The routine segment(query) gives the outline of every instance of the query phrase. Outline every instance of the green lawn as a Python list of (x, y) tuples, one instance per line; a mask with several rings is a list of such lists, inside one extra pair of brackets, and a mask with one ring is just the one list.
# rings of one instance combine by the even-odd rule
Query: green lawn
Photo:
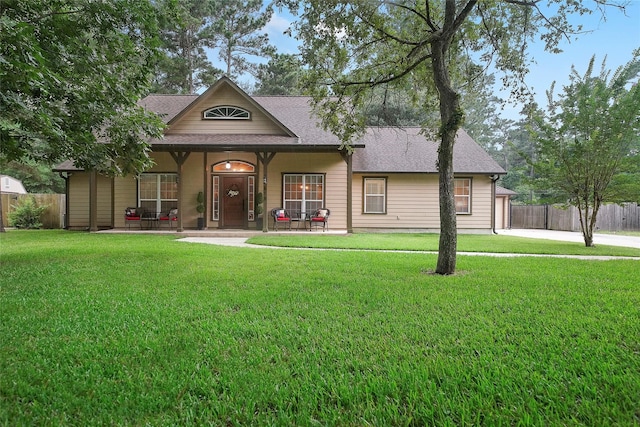
[(108, 235), (54, 231), (10, 231), (0, 237), (0, 425), (339, 425), (638, 425), (640, 414), (640, 260), (589, 261), (573, 259), (458, 257), (458, 274), (446, 278), (425, 273), (435, 266), (436, 254), (236, 248), (176, 242), (172, 236)]
[[(247, 241), (254, 244), (270, 246), (291, 247), (349, 249), (370, 249), (424, 251), (438, 251), (439, 234), (389, 234), (379, 233), (340, 235), (319, 234), (315, 235), (280, 235), (272, 233), (253, 237)], [(598, 245), (594, 247), (587, 247), (582, 243), (576, 243), (498, 235), (478, 235), (460, 234), (458, 238), (458, 252), (486, 252), (532, 254), (610, 255), (617, 256), (631, 256), (640, 257), (640, 249), (632, 248)]]

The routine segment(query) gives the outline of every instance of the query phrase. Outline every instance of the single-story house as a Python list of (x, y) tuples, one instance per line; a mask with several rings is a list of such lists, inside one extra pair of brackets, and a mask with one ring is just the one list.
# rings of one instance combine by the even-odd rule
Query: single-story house
[[(139, 176), (109, 177), (76, 168), (70, 160), (55, 168), (67, 179), (67, 224), (69, 228), (127, 228), (125, 209), (137, 206), (165, 217), (174, 208), (173, 229), (180, 231), (196, 228), (201, 216), (206, 229), (255, 229), (259, 214), (257, 194), (263, 195), (262, 209), (269, 228), (273, 226), (270, 212), (275, 208), (285, 208), (294, 219), (323, 207), (330, 210), (329, 228), (353, 231), (439, 231), (438, 177), (436, 165), (438, 143), (425, 138), (417, 127), (403, 128), (369, 128), (351, 153), (344, 149), (337, 137), (321, 128), (309, 105), (309, 98), (296, 96), (250, 96), (225, 76), (200, 95), (148, 95), (139, 104), (161, 115), (168, 126), (163, 138), (151, 141), (154, 167)], [(458, 213), (457, 222), (460, 232), (491, 232), (495, 227), (496, 179), (506, 172), (461, 129), (454, 148), (455, 196)], [(203, 193), (203, 214), (197, 211), (199, 192)]]

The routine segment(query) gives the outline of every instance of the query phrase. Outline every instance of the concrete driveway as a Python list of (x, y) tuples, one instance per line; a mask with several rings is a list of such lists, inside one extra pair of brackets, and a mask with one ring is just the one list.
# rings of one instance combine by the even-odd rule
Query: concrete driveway
[[(498, 235), (506, 235), (523, 237), (563, 241), (584, 243), (583, 235), (579, 232), (575, 232), (548, 230), (531, 229), (511, 229), (507, 230), (498, 230)], [(606, 234), (596, 234), (594, 236), (594, 241), (595, 245), (606, 245), (636, 248), (640, 249), (640, 237)]]

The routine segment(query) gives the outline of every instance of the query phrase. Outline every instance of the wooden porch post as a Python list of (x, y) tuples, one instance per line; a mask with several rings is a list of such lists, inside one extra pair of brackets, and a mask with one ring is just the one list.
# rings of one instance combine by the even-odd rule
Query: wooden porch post
[(182, 177), (183, 171), (183, 165), (186, 160), (189, 156), (191, 152), (170, 152), (170, 154), (176, 163), (177, 167), (177, 181), (178, 201), (177, 206), (178, 210), (177, 227), (177, 232), (183, 232), (183, 224), (182, 219), (184, 215), (183, 204), (183, 181)]
[(261, 186), (262, 186), (264, 210), (263, 215), (263, 232), (268, 232), (268, 226), (267, 191), (267, 187), (268, 165), (274, 157), (276, 153), (270, 153), (266, 152), (262, 153), (257, 152), (256, 155), (258, 160), (263, 166), (262, 171), (263, 175), (261, 181), (262, 181)]
[(90, 171), (89, 182), (89, 210), (90, 208), (89, 217), (89, 231), (94, 232), (98, 231), (97, 218), (97, 172), (95, 169)]
[(353, 207), (353, 196), (352, 194), (353, 190), (352, 186), (353, 176), (353, 166), (352, 161), (353, 153), (349, 151), (341, 153), (343, 158), (346, 163), (347, 167), (347, 187), (346, 191), (347, 199), (347, 233), (353, 233), (352, 221)]
[(204, 229), (207, 230), (208, 228), (207, 224), (208, 222), (208, 218), (210, 218), (209, 213), (210, 203), (208, 202), (209, 196), (211, 193), (208, 187), (210, 181), (209, 177), (208, 162), (208, 152), (203, 152), (203, 171), (204, 169), (203, 178), (203, 186), (204, 200), (205, 210), (203, 214), (204, 218)]

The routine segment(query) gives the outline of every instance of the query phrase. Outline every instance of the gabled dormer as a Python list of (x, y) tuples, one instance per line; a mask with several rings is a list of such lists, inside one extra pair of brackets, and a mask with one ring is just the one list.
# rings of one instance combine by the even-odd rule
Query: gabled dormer
[(181, 111), (168, 121), (167, 135), (176, 134), (230, 134), (277, 135), (291, 137), (296, 137), (295, 133), (288, 128), (247, 94), (227, 77), (223, 77)]

